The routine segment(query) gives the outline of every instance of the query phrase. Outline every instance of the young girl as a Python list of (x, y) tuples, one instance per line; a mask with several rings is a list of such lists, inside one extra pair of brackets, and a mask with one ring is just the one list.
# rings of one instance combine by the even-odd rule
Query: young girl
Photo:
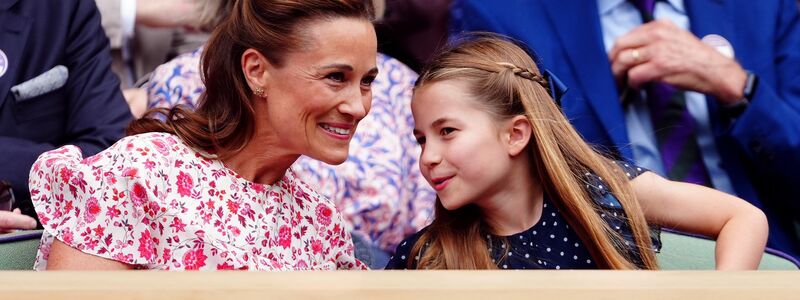
[(415, 135), (422, 148), (420, 167), (424, 176), (438, 194), (434, 221), (431, 225), (401, 243), (387, 268), (454, 269), (530, 269), (534, 268), (567, 269), (601, 268), (608, 269), (658, 269), (653, 248), (658, 248), (658, 233), (647, 226), (667, 227), (717, 238), (716, 260), (718, 269), (755, 269), (758, 265), (767, 239), (767, 222), (763, 213), (743, 200), (702, 186), (669, 181), (633, 165), (608, 159), (585, 143), (563, 115), (551, 96), (559, 93), (557, 79), (543, 77), (533, 59), (520, 47), (501, 37), (489, 34), (472, 35), (441, 54), (421, 73), (412, 103), (412, 110), (416, 124)]

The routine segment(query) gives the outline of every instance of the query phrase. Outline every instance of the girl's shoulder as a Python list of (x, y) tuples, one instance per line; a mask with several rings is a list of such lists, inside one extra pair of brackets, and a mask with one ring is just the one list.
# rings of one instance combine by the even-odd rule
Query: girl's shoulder
[[(633, 231), (631, 227), (623, 205), (613, 193), (611, 193), (602, 177), (592, 173), (585, 174), (589, 195), (596, 205), (596, 209), (601, 218), (608, 224), (610, 228), (618, 233), (623, 240), (622, 243), (626, 246), (625, 250), (630, 257), (639, 257), (638, 252), (634, 245), (636, 245), (633, 235)], [(644, 173), (650, 171), (646, 169), (629, 162), (621, 161), (615, 161), (622, 172), (619, 176), (625, 176), (628, 180), (632, 180)], [(655, 251), (659, 251), (661, 247), (660, 232), (660, 227), (654, 226), (650, 226), (650, 232), (651, 242)]]
[(389, 261), (384, 269), (408, 269), (408, 263), (409, 259), (419, 259), (420, 253), (412, 255), (411, 251), (416, 243), (418, 242), (421, 237), (428, 229), (427, 225), (426, 227), (414, 234), (401, 241), (396, 248), (394, 255), (391, 256)]

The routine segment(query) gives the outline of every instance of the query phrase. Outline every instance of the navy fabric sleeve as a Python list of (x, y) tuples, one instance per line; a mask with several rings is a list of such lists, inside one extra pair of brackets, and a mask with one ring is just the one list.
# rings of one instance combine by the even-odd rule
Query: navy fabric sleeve
[[(124, 135), (124, 129), (133, 118), (119, 88), (119, 80), (112, 71), (109, 44), (101, 26), (100, 16), (94, 1), (88, 0), (45, 1), (35, 0), (25, 0), (17, 2), (14, 13), (32, 18), (26, 40), (20, 41), (28, 45), (22, 58), (28, 63), (20, 66), (17, 81), (21, 82), (59, 65), (64, 65), (69, 71), (69, 77), (65, 85), (59, 89), (27, 103), (39, 102), (37, 108), (53, 109), (52, 115), (20, 125), (11, 123), (12, 128), (6, 136), (0, 135), (0, 178), (11, 182), (19, 207), (27, 214), (34, 216), (27, 183), (31, 165), (41, 153), (69, 143), (78, 146), (85, 156), (93, 155), (108, 147)], [(17, 120), (4, 120), (3, 126), (9, 126), (9, 122), (21, 122), (18, 105), (15, 111)], [(7, 98), (7, 105), (14, 99)]]
[(756, 174), (750, 174), (751, 179), (768, 178), (770, 182), (762, 182), (771, 189), (780, 190), (770, 201), (778, 200), (795, 211), (800, 208), (800, 202), (791, 196), (800, 193), (800, 186), (796, 184), (800, 179), (800, 154), (800, 88), (800, 23), (796, 0), (781, 0), (780, 5), (768, 6), (776, 10), (768, 12), (774, 20), (774, 30), (769, 33), (758, 32), (759, 38), (766, 36), (772, 44), (770, 48), (773, 53), (760, 53), (761, 56), (741, 62), (743, 67), (752, 71), (760, 78), (756, 92), (745, 111), (727, 127), (727, 131), (721, 133), (729, 137), (741, 150)]
[[(408, 262), (409, 259), (418, 259), (418, 255), (411, 255), (411, 251), (414, 246), (421, 236), (427, 229), (426, 227), (413, 235), (403, 240), (397, 247), (394, 255), (390, 257), (389, 261), (384, 269), (409, 269)], [(416, 264), (412, 265), (412, 269), (416, 269)]]
[[(609, 192), (604, 180), (597, 175), (589, 173), (587, 176), (587, 187), (592, 198), (597, 205), (601, 218), (608, 223), (612, 230), (616, 231), (623, 238), (622, 245), (626, 247), (621, 249), (626, 252), (628, 257), (641, 266), (644, 264), (641, 261), (640, 255), (633, 236), (633, 232), (624, 209), (621, 203), (613, 194)], [(632, 180), (645, 172), (650, 171), (645, 168), (640, 167), (629, 162), (619, 161), (615, 162), (625, 174), (628, 180)], [(662, 244), (660, 238), (661, 227), (656, 226), (650, 226), (650, 236), (653, 247), (653, 251), (660, 251)]]

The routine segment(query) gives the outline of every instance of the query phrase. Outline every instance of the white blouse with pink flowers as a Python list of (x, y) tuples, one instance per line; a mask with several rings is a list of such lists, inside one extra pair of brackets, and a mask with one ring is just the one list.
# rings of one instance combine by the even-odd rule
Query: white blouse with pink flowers
[(33, 166), (30, 176), (31, 195), (39, 217), (45, 229), (35, 266), (38, 271), (46, 268), (50, 248), (54, 238), (85, 253), (125, 263), (141, 269), (254, 269), (258, 270), (363, 269), (364, 265), (354, 258), (352, 242), (341, 217), (332, 202), (313, 191), (289, 170), (282, 179), (271, 185), (252, 183), (242, 178), (222, 163), (188, 147), (179, 137), (165, 133), (147, 133), (124, 138), (106, 150), (92, 157), (83, 158), (77, 146), (67, 146), (42, 154)]

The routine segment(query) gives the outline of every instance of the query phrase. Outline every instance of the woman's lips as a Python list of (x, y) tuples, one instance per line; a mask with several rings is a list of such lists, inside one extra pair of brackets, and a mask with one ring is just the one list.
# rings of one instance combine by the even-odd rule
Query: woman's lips
[(324, 123), (320, 123), (319, 126), (324, 132), (328, 134), (334, 138), (342, 140), (349, 140), (352, 135), (352, 133), (354, 126), (351, 124), (342, 124)]

